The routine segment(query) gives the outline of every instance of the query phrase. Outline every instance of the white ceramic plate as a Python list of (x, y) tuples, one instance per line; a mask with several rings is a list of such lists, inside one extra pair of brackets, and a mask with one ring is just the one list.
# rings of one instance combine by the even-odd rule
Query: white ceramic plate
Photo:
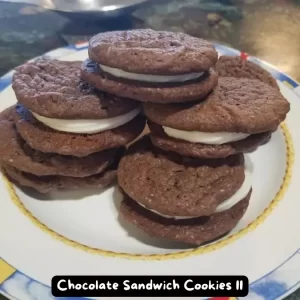
[[(265, 68), (277, 78), (283, 94), (291, 103), (291, 110), (285, 123), (273, 136), (270, 142), (248, 157), (254, 165), (253, 193), (249, 207), (244, 217), (230, 234), (217, 242), (195, 249), (189, 249), (182, 245), (151, 238), (120, 220), (118, 216), (118, 208), (121, 198), (117, 188), (112, 188), (100, 194), (96, 191), (58, 192), (44, 198), (57, 201), (41, 201), (41, 196), (14, 186), (3, 177), (0, 181), (0, 291), (12, 299), (25, 300), (41, 299), (45, 300), (54, 299), (49, 288), (52, 276), (60, 274), (77, 275), (175, 275), (233, 275), (238, 274), (248, 276), (251, 284), (248, 299), (281, 299), (296, 289), (300, 283), (300, 202), (298, 198), (300, 174), (300, 100), (297, 95), (298, 84), (269, 65), (251, 57), (247, 57)], [(87, 56), (86, 43), (52, 51), (45, 56), (69, 60), (84, 60)], [(10, 86), (12, 72), (0, 79), (0, 111), (17, 101)], [(241, 55), (238, 51), (219, 45), (215, 45), (220, 54)]]

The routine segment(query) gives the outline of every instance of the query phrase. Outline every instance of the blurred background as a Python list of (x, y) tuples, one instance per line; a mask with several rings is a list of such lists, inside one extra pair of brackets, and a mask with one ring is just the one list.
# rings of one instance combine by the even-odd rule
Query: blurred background
[(8, 2), (0, 0), (0, 73), (3, 74), (15, 66), (33, 57), (55, 48), (86, 40), (92, 35), (100, 31), (133, 28), (148, 27), (161, 30), (183, 31), (193, 35), (217, 41), (234, 47), (263, 59), (273, 64), (296, 79), (300, 81), (300, 62), (298, 58), (300, 51), (300, 39), (298, 35), (300, 28), (300, 0), (138, 0), (29, 0), (25, 3), (14, 0)]
[[(71, 44), (87, 41), (93, 35), (99, 32), (111, 30), (138, 28), (149, 28), (160, 30), (181, 31), (192, 35), (219, 42), (258, 57), (272, 64), (295, 79), (300, 81), (300, 36), (300, 0), (52, 0), (0, 1), (0, 76), (26, 61), (51, 50)], [(287, 299), (300, 300), (300, 290)], [(5, 299), (0, 295), (1, 300)]]

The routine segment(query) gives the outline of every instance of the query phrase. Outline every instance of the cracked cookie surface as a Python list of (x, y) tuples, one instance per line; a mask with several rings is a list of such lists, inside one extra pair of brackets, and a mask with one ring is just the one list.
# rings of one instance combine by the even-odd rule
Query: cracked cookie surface
[(177, 32), (156, 31), (149, 29), (139, 29), (127, 31), (117, 31), (100, 33), (90, 39), (89, 46), (89, 57), (95, 62), (115, 68), (118, 68), (129, 72), (145, 74), (160, 74), (165, 75), (182, 74), (203, 71), (207, 70), (217, 62), (218, 56), (217, 52), (210, 42), (199, 38), (193, 37), (184, 33)]
[(148, 136), (146, 136), (131, 146), (120, 161), (118, 172), (118, 181), (121, 188), (133, 199), (148, 208), (156, 211), (162, 214), (172, 216), (202, 216), (212, 214), (220, 203), (226, 200), (234, 194), (242, 185), (245, 179), (244, 168), (244, 160), (243, 155), (232, 156), (226, 159), (212, 160), (202, 160), (184, 157), (171, 153), (162, 152), (152, 146)]
[(144, 103), (144, 110), (147, 117), (153, 122), (157, 124), (181, 130), (207, 132), (226, 132), (247, 133), (252, 134), (275, 130), (281, 122), (285, 120), (286, 116), (290, 109), (290, 103), (283, 97), (279, 91), (260, 81), (251, 79), (227, 77), (220, 77), (217, 88), (203, 101), (197, 103), (185, 104), (169, 104), (165, 105), (154, 103)]
[(133, 100), (121, 98), (99, 91), (81, 80), (80, 75), (81, 61), (74, 61), (70, 62), (66, 61), (40, 59), (34, 62), (27, 63), (16, 68), (16, 72), (14, 73), (12, 86), (19, 102), (23, 104), (29, 109), (45, 117), (63, 119), (101, 119), (110, 118), (125, 114), (138, 107), (138, 103)]

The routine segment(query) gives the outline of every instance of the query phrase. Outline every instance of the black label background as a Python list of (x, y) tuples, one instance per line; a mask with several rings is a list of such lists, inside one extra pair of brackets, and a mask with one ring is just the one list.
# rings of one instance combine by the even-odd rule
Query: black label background
[[(52, 294), (57, 297), (243, 297), (248, 295), (249, 287), (249, 282), (247, 276), (69, 276), (55, 276), (52, 280)], [(109, 282), (119, 284), (118, 290), (101, 290), (97, 289), (91, 290), (76, 289), (61, 291), (57, 288), (58, 281), (63, 280), (71, 280), (72, 284), (95, 283), (97, 280), (99, 284)], [(151, 279), (156, 283), (171, 282), (174, 280), (179, 284), (180, 289), (170, 290), (131, 290), (127, 291), (122, 288), (124, 288), (123, 281), (128, 280), (132, 283), (149, 283)], [(222, 283), (226, 284), (231, 282), (231, 290), (227, 290), (225, 286), (223, 290), (217, 289), (213, 290), (199, 290), (187, 291), (184, 287), (184, 283), (188, 280), (193, 280), (193, 283), (189, 283), (188, 286), (192, 287), (198, 283), (201, 284), (208, 284), (209, 282), (220, 285)], [(243, 290), (236, 290), (236, 282), (239, 280), (243, 282)], [(67, 288), (67, 283), (63, 283), (62, 286)]]

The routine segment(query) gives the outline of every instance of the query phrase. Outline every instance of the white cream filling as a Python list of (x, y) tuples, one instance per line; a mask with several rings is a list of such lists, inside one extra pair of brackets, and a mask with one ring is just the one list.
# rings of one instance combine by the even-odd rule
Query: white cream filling
[(174, 138), (184, 140), (193, 143), (198, 143), (215, 145), (219, 145), (227, 143), (245, 139), (250, 135), (248, 134), (243, 133), (225, 132), (217, 132), (211, 133), (195, 131), (185, 131), (163, 126), (163, 129), (165, 133), (169, 136)]
[(87, 119), (69, 120), (50, 118), (45, 117), (37, 114), (33, 112), (32, 113), (36, 119), (45, 125), (53, 129), (58, 131), (74, 133), (81, 134), (93, 134), (112, 129), (116, 128), (125, 124), (129, 122), (139, 114), (141, 108), (137, 108), (125, 114), (113, 118), (101, 119)]
[(114, 68), (99, 64), (100, 68), (105, 72), (114, 76), (114, 77), (127, 79), (129, 80), (133, 80), (147, 82), (157, 83), (180, 82), (184, 82), (197, 79), (202, 76), (205, 72), (193, 73), (186, 74), (180, 75), (156, 75), (140, 74), (128, 72), (120, 69)]
[[(219, 205), (217, 207), (215, 212), (220, 212), (225, 211), (231, 208), (246, 197), (250, 191), (252, 187), (252, 176), (251, 168), (250, 164), (247, 161), (245, 164), (245, 178), (243, 183), (241, 187), (236, 192), (236, 193), (226, 200), (224, 201)], [(155, 210), (150, 209), (141, 204), (142, 203), (136, 202), (140, 205), (146, 209), (152, 212), (165, 218), (169, 218), (178, 220), (185, 219), (189, 219), (196, 218), (196, 216), (173, 216), (165, 215), (160, 213)]]

